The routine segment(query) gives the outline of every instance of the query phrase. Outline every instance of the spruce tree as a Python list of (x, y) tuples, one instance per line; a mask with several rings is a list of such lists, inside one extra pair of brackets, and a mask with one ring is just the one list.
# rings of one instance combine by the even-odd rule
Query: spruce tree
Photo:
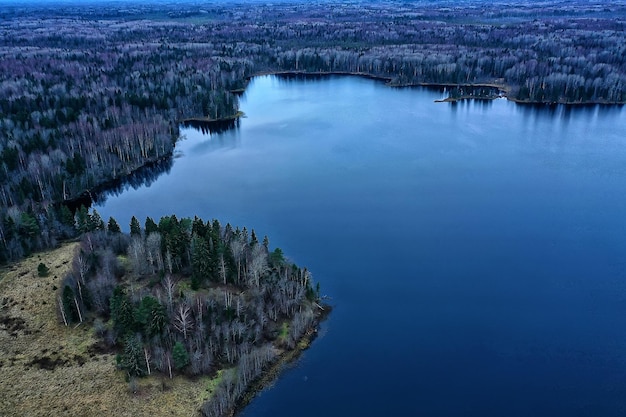
[(116, 234), (121, 233), (121, 229), (119, 225), (116, 220), (112, 217), (110, 217), (108, 221), (108, 226), (107, 228), (110, 233), (112, 233)]
[(134, 215), (131, 219), (130, 226), (130, 235), (133, 236), (141, 236), (141, 228), (140, 224), (138, 220)]
[(189, 356), (187, 351), (182, 343), (176, 342), (173, 348), (172, 352), (172, 356), (174, 363), (175, 369), (181, 370), (186, 367), (189, 363)]

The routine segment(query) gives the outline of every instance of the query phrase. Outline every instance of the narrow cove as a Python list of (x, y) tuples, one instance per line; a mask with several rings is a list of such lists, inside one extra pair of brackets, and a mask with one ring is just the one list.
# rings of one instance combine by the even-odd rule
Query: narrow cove
[(177, 144), (172, 168), (151, 183), (109, 198), (96, 207), (104, 219), (111, 215), (127, 226), (131, 216), (157, 218), (174, 213), (180, 217), (197, 215), (255, 229), (260, 236), (266, 235), (299, 265), (308, 266), (335, 308), (313, 345), (292, 368), (242, 412), (243, 416), (290, 416), (296, 408), (304, 416), (383, 415), (480, 416), (573, 415), (624, 415), (626, 402), (621, 393), (626, 386), (626, 334), (620, 321), (626, 311), (624, 278), (626, 227), (621, 219), (626, 208), (622, 183), (626, 169), (626, 115), (621, 107), (543, 108), (520, 106), (502, 99), (486, 102), (433, 103), (441, 94), (422, 88), (390, 89), (380, 82), (356, 77), (331, 77), (320, 80), (283, 79), (265, 76), (254, 78), (242, 98), (241, 110), (246, 114), (237, 129), (210, 136), (184, 127), (186, 139)]

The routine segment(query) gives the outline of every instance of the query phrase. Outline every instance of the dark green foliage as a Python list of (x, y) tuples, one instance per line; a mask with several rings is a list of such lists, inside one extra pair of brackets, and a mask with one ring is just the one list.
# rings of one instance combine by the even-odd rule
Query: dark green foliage
[(176, 342), (173, 348), (172, 352), (172, 356), (175, 368), (178, 370), (184, 369), (189, 363), (189, 355), (183, 344), (179, 342)]
[(192, 281), (191, 285), (194, 290), (198, 289), (204, 280), (209, 279), (212, 275), (211, 255), (208, 248), (208, 245), (205, 239), (199, 236), (194, 236), (191, 241), (191, 250), (192, 272)]
[(9, 171), (13, 171), (18, 167), (19, 159), (19, 150), (15, 147), (6, 147), (0, 154), (0, 158), (4, 163)]
[[(74, 176), (78, 176), (84, 173), (86, 168), (86, 163), (83, 157), (78, 153), (74, 153), (73, 157), (67, 159), (66, 164), (66, 170), (70, 177)], [(57, 112), (57, 114), (61, 116), (60, 120), (62, 123), (65, 118), (62, 112), (61, 113)]]
[(149, 338), (153, 336), (160, 335), (163, 331), (167, 323), (167, 316), (165, 308), (159, 303), (157, 299), (151, 296), (145, 296), (142, 300), (136, 312), (136, 321), (145, 335)]
[(141, 236), (141, 228), (140, 224), (138, 220), (134, 215), (131, 219), (130, 226), (130, 235), (133, 236)]
[(175, 215), (161, 218), (159, 222), (159, 230), (162, 236), (162, 243), (165, 250), (169, 251), (172, 256), (175, 270), (179, 271), (183, 264), (188, 262), (189, 247), (191, 239), (189, 232), (192, 224), (187, 220), (183, 221), (179, 221)]
[(113, 295), (110, 300), (110, 306), (111, 318), (117, 331), (118, 331), (121, 336), (134, 332), (136, 328), (135, 313), (133, 305), (128, 297), (124, 292), (122, 288), (118, 286), (114, 290)]
[(19, 233), (23, 236), (31, 239), (35, 237), (39, 234), (40, 230), (39, 226), (35, 217), (28, 213), (25, 212), (21, 214), (20, 220), (20, 224)]
[(110, 217), (108, 221), (107, 229), (110, 233), (117, 234), (121, 233), (121, 229), (117, 221), (112, 217)]
[(146, 237), (152, 233), (158, 232), (159, 230), (158, 226), (151, 217), (147, 217), (145, 222), (145, 226), (144, 228)]
[(74, 216), (69, 208), (65, 205), (61, 205), (60, 209), (58, 210), (60, 211), (59, 216), (59, 220), (63, 225), (68, 226), (74, 228), (75, 224)]
[(147, 373), (146, 368), (141, 341), (137, 335), (129, 335), (124, 340), (124, 352), (121, 358), (120, 362), (122, 369), (124, 369), (132, 376), (142, 376)]
[(193, 221), (192, 224), (192, 235), (194, 236), (198, 236), (203, 238), (206, 239), (207, 232), (207, 228), (206, 228), (202, 219), (196, 216)]
[(49, 268), (43, 263), (39, 263), (37, 270), (38, 272), (38, 276), (41, 277), (45, 277), (49, 276)]
[(273, 252), (271, 252), (270, 257), (270, 261), (272, 266), (278, 267), (284, 265), (285, 261), (284, 255), (282, 250), (279, 248), (275, 248)]
[(94, 209), (89, 217), (89, 231), (94, 231), (98, 230), (103, 231), (105, 230), (105, 226), (104, 222), (98, 212)]
[[(271, 259), (268, 247), (257, 244), (252, 246), (246, 230), (234, 229), (228, 225), (222, 230), (218, 222), (184, 219), (168, 216), (160, 219), (158, 230), (132, 237), (122, 233), (112, 233), (117, 222), (109, 220), (109, 231), (94, 230), (83, 236), (73, 267), (73, 275), (66, 277), (61, 297), (62, 306), (69, 322), (84, 320), (101, 322), (99, 334), (109, 345), (119, 348), (118, 367), (126, 371), (130, 379), (155, 372), (167, 374), (173, 369), (178, 373), (196, 375), (209, 374), (222, 367), (241, 364), (246, 380), (262, 371), (264, 362), (272, 360), (277, 329), (284, 328), (280, 343), (292, 348), (303, 333), (316, 324), (316, 310), (313, 304), (319, 297), (312, 289), (308, 271), (286, 263), (280, 249), (273, 250)], [(146, 266), (142, 276), (121, 273), (114, 248), (121, 242), (126, 242), (126, 253), (130, 254), (132, 247), (145, 258)], [(165, 263), (170, 248), (177, 250), (177, 272), (170, 273)], [(155, 227), (147, 220), (147, 229)], [(197, 232), (189, 239), (192, 229)], [(240, 266), (241, 278), (236, 276)], [(175, 241), (181, 247), (173, 248)]]
[(63, 307), (65, 314), (68, 323), (76, 322), (80, 319), (76, 308), (75, 298), (75, 294), (73, 290), (69, 285), (65, 285), (62, 294), (62, 301)]
[(76, 227), (79, 233), (85, 233), (90, 230), (91, 225), (90, 224), (90, 216), (88, 210), (85, 206), (81, 206), (76, 212), (75, 217)]
[(318, 298), (318, 296), (316, 292), (311, 286), (307, 286), (306, 289), (306, 298), (310, 301), (316, 301)]

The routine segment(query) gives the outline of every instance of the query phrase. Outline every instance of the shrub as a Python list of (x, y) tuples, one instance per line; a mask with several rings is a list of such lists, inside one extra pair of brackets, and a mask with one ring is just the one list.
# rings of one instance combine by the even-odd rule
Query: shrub
[(40, 277), (47, 277), (49, 274), (49, 268), (43, 263), (39, 263), (37, 270), (39, 278)]

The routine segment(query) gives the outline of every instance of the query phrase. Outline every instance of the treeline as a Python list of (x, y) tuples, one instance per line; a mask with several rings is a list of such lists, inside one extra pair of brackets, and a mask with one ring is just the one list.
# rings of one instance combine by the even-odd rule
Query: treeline
[[(76, 198), (87, 204), (84, 197), (107, 183), (117, 183), (146, 165), (170, 159), (179, 133), (179, 123), (183, 118), (194, 117), (220, 118), (235, 113), (238, 108), (238, 98), (228, 90), (241, 87), (248, 72), (246, 62), (229, 62), (216, 56), (211, 46), (190, 50), (186, 45), (163, 48), (147, 45), (119, 45), (107, 42), (97, 46), (90, 45), (86, 40), (77, 44), (75, 50), (41, 47), (34, 49), (11, 48), (0, 52), (0, 187), (0, 263), (17, 259), (33, 251), (54, 245), (58, 240), (72, 235), (70, 229), (59, 230), (64, 214), (59, 204), (74, 207)], [(31, 41), (36, 44), (40, 39), (36, 37)]]
[(182, 120), (196, 118), (220, 119), (235, 114), (239, 107), (237, 94), (245, 87), (247, 77), (257, 73), (283, 71), (361, 73), (385, 78), (393, 85), (443, 84), (448, 85), (492, 85), (506, 89), (509, 98), (525, 102), (558, 103), (622, 103), (626, 102), (626, 5), (567, 1), (516, 6), (475, 1), (458, 5), (454, 2), (370, 3), (305, 4), (288, 2), (276, 4), (142, 4), (132, 8), (111, 5), (25, 6), (3, 8), (0, 21), (0, 263), (20, 258), (72, 234), (72, 216), (61, 210), (63, 205), (76, 206), (75, 202), (105, 183), (123, 178), (147, 163), (170, 158)]
[(277, 357), (281, 349), (292, 349), (303, 334), (314, 329), (320, 317), (319, 286), (314, 287), (310, 272), (289, 262), (278, 248), (270, 251), (268, 237), (259, 242), (254, 231), (223, 226), (216, 220), (205, 222), (200, 219), (178, 219), (174, 215), (161, 218), (158, 223), (148, 217), (143, 226), (133, 216), (129, 234), (122, 234), (116, 220), (111, 218), (105, 223), (97, 213), (81, 209), (77, 215), (79, 226), (84, 232), (70, 272), (64, 279), (58, 295), (59, 319), (66, 324), (90, 322), (106, 347), (119, 350), (117, 365), (127, 373), (129, 380), (158, 372), (170, 379), (174, 374), (197, 375), (220, 375), (220, 381), (209, 402), (202, 407), (206, 416), (227, 415), (245, 390)]

